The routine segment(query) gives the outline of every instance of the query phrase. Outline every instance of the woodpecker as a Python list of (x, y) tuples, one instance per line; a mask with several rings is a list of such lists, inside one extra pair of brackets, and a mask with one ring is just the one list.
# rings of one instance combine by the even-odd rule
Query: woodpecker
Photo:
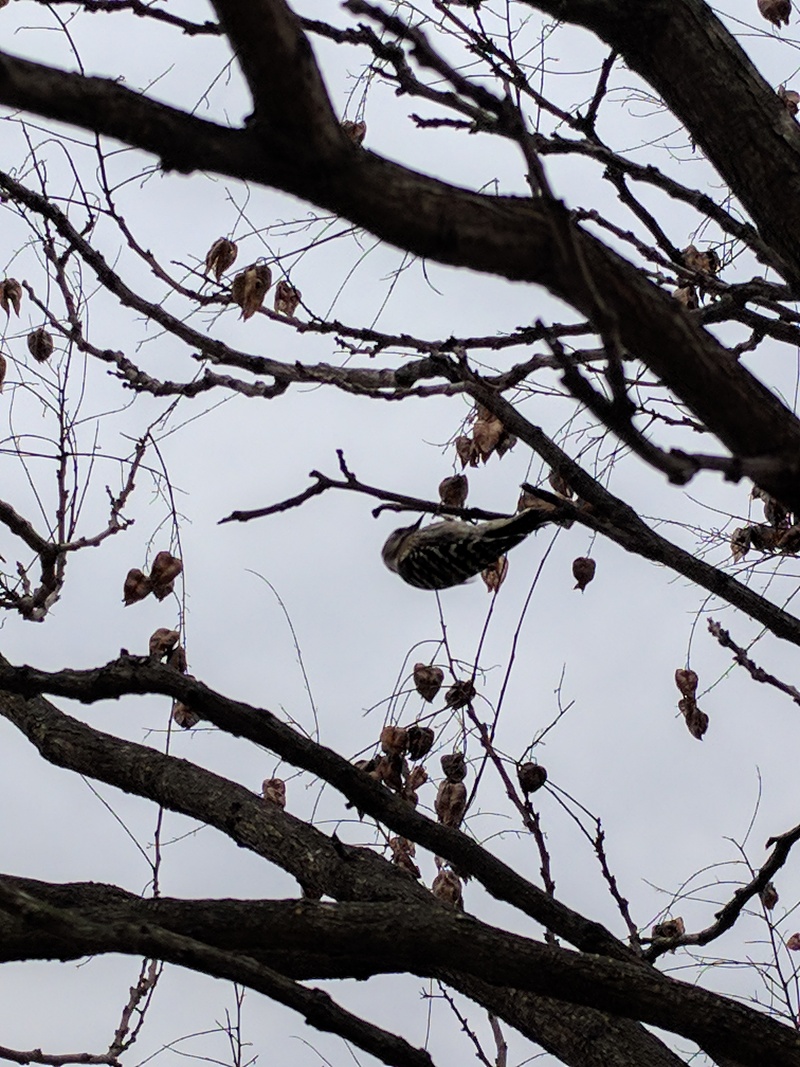
[(510, 517), (491, 520), (474, 525), (460, 520), (444, 520), (420, 529), (421, 518), (413, 525), (395, 530), (387, 539), (382, 550), (383, 560), (388, 569), (396, 573), (407, 583), (420, 589), (437, 590), (459, 585), (479, 573), (525, 539), (529, 534), (550, 522), (569, 525), (572, 519), (554, 509), (528, 508)]

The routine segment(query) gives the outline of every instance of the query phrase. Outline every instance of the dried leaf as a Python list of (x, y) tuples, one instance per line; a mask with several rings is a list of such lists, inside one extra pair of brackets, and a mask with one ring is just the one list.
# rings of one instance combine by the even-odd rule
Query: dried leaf
[(379, 781), (396, 792), (401, 793), (404, 787), (403, 775), (404, 765), (403, 757), (384, 755), (377, 759), (371, 775)]
[(231, 298), (242, 310), (241, 318), (245, 321), (252, 317), (261, 307), (272, 282), (271, 269), (265, 264), (252, 264), (234, 277), (231, 289)]
[(7, 361), (5, 357), (0, 354), (0, 393), (2, 390), (6, 375), (7, 371)]
[(429, 727), (425, 727), (414, 724), (407, 729), (408, 749), (408, 755), (411, 760), (418, 761), (424, 758), (430, 751), (433, 745), (435, 738), (434, 730)]
[(419, 765), (409, 771), (405, 786), (406, 791), (415, 791), (429, 780), (427, 772), (423, 766)]
[(689, 245), (682, 253), (684, 264), (687, 268), (707, 274), (715, 275), (718, 271), (720, 266), (720, 262), (718, 254), (713, 249), (709, 249), (703, 252), (699, 251), (694, 245)]
[(262, 795), (264, 799), (276, 805), (281, 809), (285, 809), (286, 803), (286, 785), (285, 781), (279, 778), (271, 778), (263, 780), (262, 787)]
[(180, 701), (175, 701), (173, 705), (172, 716), (177, 725), (184, 729), (189, 729), (196, 725), (200, 720), (199, 715), (189, 707)]
[(442, 669), (435, 666), (416, 663), (413, 670), (413, 677), (416, 690), (426, 701), (430, 702), (435, 698), (443, 683), (444, 673)]
[(463, 468), (468, 466), (473, 467), (477, 467), (480, 459), (480, 453), (471, 437), (463, 436), (456, 437), (455, 445), (456, 451)]
[(160, 551), (154, 559), (151, 569), (151, 579), (154, 586), (165, 585), (171, 582), (181, 574), (182, 570), (182, 562), (179, 558), (172, 556), (168, 551)]
[(467, 766), (464, 754), (461, 752), (454, 752), (441, 757), (441, 766), (446, 778), (449, 782), (462, 782), (465, 778), (467, 774)]
[(431, 890), (433, 895), (443, 902), (459, 910), (463, 910), (463, 894), (461, 881), (454, 871), (448, 868), (441, 868), (434, 879)]
[(280, 279), (277, 283), (274, 296), (274, 308), (275, 312), (293, 318), (302, 296), (301, 292), (284, 279)]
[(458, 828), (463, 818), (466, 809), (467, 795), (466, 787), (463, 782), (452, 782), (445, 780), (440, 783), (434, 805), (438, 820), (442, 825)]
[(508, 561), (506, 556), (502, 556), (488, 567), (481, 572), (481, 577), (485, 584), (489, 593), (496, 593), (505, 580), (508, 569)]
[(791, 116), (796, 116), (800, 107), (800, 94), (793, 90), (786, 89), (785, 85), (781, 84), (777, 90), (777, 94)]
[(730, 539), (730, 545), (734, 563), (738, 563), (747, 553), (751, 546), (750, 527), (742, 527), (734, 530)]
[(187, 673), (188, 667), (187, 659), (185, 650), (183, 646), (178, 645), (171, 650), (167, 656), (166, 661), (167, 666), (183, 674)]
[(688, 669), (676, 669), (675, 674), (675, 682), (677, 687), (683, 696), (691, 699), (695, 699), (699, 679), (695, 671)]
[(573, 560), (572, 569), (573, 576), (576, 580), (576, 584), (574, 588), (584, 591), (586, 587), (594, 578), (596, 569), (596, 563), (593, 559), (586, 557), (580, 557)]
[(792, 9), (791, 0), (758, 0), (758, 8), (762, 16), (773, 24), (779, 27), (782, 23), (789, 24), (789, 18)]
[(472, 434), (474, 446), (483, 462), (487, 462), (492, 453), (497, 447), (504, 433), (503, 423), (498, 419), (493, 417), (487, 420), (479, 419), (475, 422)]
[(154, 596), (161, 602), (174, 592), (174, 582), (170, 582), (165, 584), (153, 585), (152, 591)]
[(786, 947), (791, 951), (800, 951), (800, 933), (793, 933), (786, 942)]
[(678, 702), (679, 709), (684, 716), (687, 727), (694, 738), (698, 740), (702, 740), (708, 728), (709, 722), (709, 718), (697, 705), (693, 698), (685, 697)]
[(421, 877), (421, 872), (414, 862), (413, 857), (415, 854), (415, 847), (414, 843), (405, 838), (399, 837), (394, 837), (389, 839), (389, 846), (392, 852), (392, 863), (402, 869), (407, 871), (416, 878)]
[(206, 255), (205, 264), (206, 273), (214, 273), (215, 279), (219, 281), (223, 273), (232, 266), (238, 256), (238, 248), (235, 242), (221, 236), (214, 242)]
[(0, 284), (0, 307), (9, 316), (12, 308), (17, 316), (19, 316), (23, 289), (17, 279), (7, 278)]
[(518, 781), (523, 792), (526, 796), (538, 790), (544, 785), (547, 780), (547, 770), (542, 766), (533, 762), (525, 762), (517, 767)]
[(342, 130), (355, 145), (359, 146), (363, 143), (367, 130), (366, 122), (355, 122), (346, 120), (341, 123)]
[(127, 606), (142, 600), (148, 596), (152, 590), (152, 583), (150, 578), (143, 573), (140, 569), (134, 568), (129, 571), (124, 582), (123, 596), (125, 605)]
[(380, 742), (383, 752), (390, 756), (401, 756), (405, 753), (407, 746), (407, 733), (406, 729), (392, 725), (387, 725), (383, 727), (380, 736)]
[(475, 695), (475, 687), (472, 679), (466, 679), (455, 682), (448, 690), (444, 698), (447, 706), (456, 709), (466, 706), (472, 700)]
[(162, 627), (154, 631), (149, 640), (149, 654), (159, 659), (162, 658), (172, 651), (179, 638), (179, 631)]
[(42, 363), (47, 361), (54, 349), (54, 344), (52, 335), (41, 326), (27, 335), (27, 346), (30, 353), (36, 361)]
[(693, 286), (687, 285), (675, 289), (672, 295), (677, 301), (689, 310), (695, 310), (699, 308), (699, 300), (697, 292)]
[(460, 508), (464, 506), (468, 495), (468, 479), (466, 475), (459, 474), (443, 479), (439, 486), (439, 492), (441, 503), (449, 507), (456, 507)]
[(652, 939), (665, 939), (672, 940), (685, 934), (685, 924), (681, 917), (676, 918), (656, 924), (652, 927), (651, 933)]
[(762, 904), (766, 910), (773, 910), (779, 899), (779, 895), (774, 885), (770, 880), (760, 892), (760, 899)]

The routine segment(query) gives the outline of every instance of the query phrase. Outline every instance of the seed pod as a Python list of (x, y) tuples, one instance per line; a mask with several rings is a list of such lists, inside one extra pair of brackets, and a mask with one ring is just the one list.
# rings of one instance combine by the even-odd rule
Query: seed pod
[(675, 682), (677, 687), (683, 696), (689, 698), (694, 698), (696, 694), (698, 683), (698, 676), (695, 671), (688, 669), (676, 669), (675, 674)]
[(407, 733), (406, 729), (392, 725), (387, 725), (383, 727), (380, 736), (380, 742), (383, 752), (390, 756), (401, 756), (405, 753), (407, 746)]
[(30, 353), (37, 362), (46, 362), (54, 350), (54, 344), (52, 335), (41, 326), (27, 335), (27, 346)]
[(445, 701), (448, 706), (454, 709), (458, 709), (469, 704), (475, 695), (475, 687), (472, 679), (465, 679), (456, 682), (449, 688), (445, 696)]
[(458, 436), (455, 441), (456, 452), (462, 464), (462, 469), (468, 466), (473, 467), (477, 467), (480, 459), (480, 453), (475, 443), (470, 437), (464, 436)]
[(659, 923), (654, 925), (651, 931), (651, 935), (653, 939), (666, 939), (671, 940), (681, 936), (685, 933), (685, 924), (681, 917), (676, 918)]
[(174, 582), (170, 582), (166, 584), (153, 585), (152, 591), (154, 596), (161, 602), (174, 592)]
[(166, 664), (173, 669), (183, 674), (187, 673), (188, 665), (185, 649), (179, 644), (168, 653), (166, 660)]
[(393, 791), (400, 793), (403, 791), (404, 783), (403, 778), (404, 762), (402, 757), (385, 755), (378, 758), (374, 769), (370, 774)]
[(447, 780), (451, 782), (462, 782), (465, 778), (467, 774), (467, 766), (463, 752), (454, 752), (441, 757), (441, 766)]
[(175, 701), (173, 705), (172, 716), (177, 725), (184, 729), (190, 729), (200, 721), (200, 717), (190, 707), (179, 701)]
[(180, 636), (178, 631), (162, 627), (153, 632), (149, 640), (149, 654), (159, 659), (162, 658), (172, 651)]
[(236, 260), (238, 253), (238, 248), (235, 242), (221, 236), (213, 243), (206, 256), (205, 263), (206, 273), (213, 273), (216, 280), (220, 280), (221, 276)]
[(413, 768), (409, 771), (405, 785), (405, 791), (416, 791), (422, 785), (428, 781), (428, 774), (424, 767), (420, 765)]
[(427, 701), (431, 702), (436, 696), (440, 689), (444, 679), (444, 672), (440, 667), (418, 663), (414, 665), (413, 674), (414, 682), (418, 693)]
[(701, 741), (708, 728), (709, 722), (709, 718), (697, 705), (694, 699), (690, 697), (684, 697), (678, 703), (679, 709), (683, 715), (688, 729), (694, 738)]
[(358, 146), (362, 145), (367, 131), (367, 127), (365, 122), (355, 122), (346, 120), (341, 123), (342, 130), (353, 143)]
[(467, 476), (463, 474), (458, 474), (443, 479), (439, 485), (438, 489), (441, 502), (445, 505), (451, 507), (463, 507), (467, 499), (469, 486)]
[(458, 910), (463, 910), (463, 893), (460, 879), (451, 869), (444, 867), (439, 870), (433, 881), (431, 891), (435, 897)]
[(252, 264), (243, 271), (235, 276), (231, 289), (231, 300), (242, 308), (241, 318), (246, 321), (250, 318), (262, 307), (265, 296), (272, 283), (271, 269), (265, 264)]
[(800, 951), (800, 933), (796, 932), (789, 937), (786, 943), (787, 949), (791, 951)]
[(758, 8), (763, 17), (774, 25), (780, 27), (782, 23), (789, 24), (789, 18), (792, 9), (791, 0), (758, 0)]
[(720, 263), (718, 254), (712, 249), (708, 249), (703, 252), (699, 251), (693, 244), (682, 251), (683, 264), (688, 268), (702, 273), (715, 275), (719, 271)]
[(466, 809), (467, 795), (466, 786), (461, 782), (452, 782), (445, 780), (440, 783), (434, 805), (438, 820), (442, 824), (449, 827), (458, 828), (463, 818)]
[(544, 767), (536, 763), (529, 761), (517, 766), (517, 774), (520, 787), (526, 796), (538, 790), (544, 785), (547, 780), (547, 772)]
[(279, 778), (271, 778), (263, 780), (262, 787), (262, 795), (264, 799), (276, 805), (281, 809), (285, 809), (286, 803), (286, 785), (285, 781)]
[(142, 600), (147, 597), (152, 590), (152, 583), (150, 578), (144, 574), (141, 570), (134, 568), (129, 571), (124, 582), (123, 596), (125, 605), (127, 606)]
[(4, 356), (0, 355), (0, 392), (2, 392), (3, 384), (4, 383), (7, 371), (7, 361)]
[(575, 589), (579, 589), (583, 592), (588, 584), (593, 580), (596, 569), (596, 563), (593, 559), (586, 557), (580, 557), (573, 560), (572, 569), (573, 576), (576, 580)]
[(734, 563), (738, 563), (747, 553), (751, 546), (751, 527), (742, 527), (734, 530), (730, 539), (730, 545)]
[(408, 755), (411, 760), (418, 761), (424, 758), (430, 751), (433, 745), (435, 738), (435, 734), (433, 729), (429, 727), (423, 727), (416, 724), (407, 728)]
[(760, 899), (765, 909), (770, 911), (774, 909), (779, 900), (779, 896), (777, 890), (772, 882), (768, 882), (760, 892)]
[(19, 317), (22, 295), (22, 288), (19, 282), (13, 278), (6, 278), (0, 285), (0, 306), (5, 312), (8, 318), (12, 309)]

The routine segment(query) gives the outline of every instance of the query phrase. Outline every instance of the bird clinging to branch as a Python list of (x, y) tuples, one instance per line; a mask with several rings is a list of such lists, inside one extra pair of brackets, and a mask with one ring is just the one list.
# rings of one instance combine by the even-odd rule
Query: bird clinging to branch
[(455, 519), (440, 521), (420, 529), (421, 518), (413, 525), (395, 530), (387, 539), (381, 551), (385, 565), (409, 584), (421, 589), (438, 590), (457, 585), (478, 574), (540, 527), (552, 522), (569, 526), (573, 518), (556, 507), (540, 508), (534, 506), (511, 516), (474, 524)]

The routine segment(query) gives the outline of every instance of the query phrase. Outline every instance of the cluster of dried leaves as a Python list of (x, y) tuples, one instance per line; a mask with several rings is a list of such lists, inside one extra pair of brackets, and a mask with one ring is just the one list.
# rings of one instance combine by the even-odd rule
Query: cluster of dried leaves
[[(234, 277), (231, 287), (231, 300), (241, 308), (241, 318), (246, 321), (262, 308), (267, 293), (272, 285), (272, 271), (266, 263), (256, 262), (251, 264)], [(234, 263), (238, 255), (238, 247), (234, 241), (221, 236), (210, 246), (205, 259), (205, 271), (219, 282), (222, 276)], [(274, 311), (292, 319), (303, 295), (284, 278), (277, 283), (274, 296)]]
[(751, 524), (734, 530), (730, 539), (730, 546), (734, 562), (739, 562), (751, 548), (764, 552), (779, 552), (783, 554), (797, 554), (800, 550), (800, 526), (793, 515), (777, 500), (757, 487), (754, 487), (750, 495), (755, 499), (762, 499), (766, 524)]
[(516, 437), (507, 432), (502, 422), (479, 403), (470, 416), (472, 423), (472, 436), (461, 435), (455, 439), (455, 448), (463, 469), (468, 466), (477, 468), (481, 461), (485, 464), (492, 454), (496, 453), (500, 458), (516, 445)]
[(125, 578), (123, 593), (125, 606), (141, 601), (152, 593), (160, 602), (173, 592), (175, 579), (181, 574), (183, 568), (181, 560), (166, 551), (161, 551), (155, 556), (149, 576), (137, 568), (131, 569)]
[(678, 708), (683, 715), (688, 729), (695, 739), (701, 740), (706, 732), (709, 724), (709, 718), (698, 706), (696, 702), (696, 695), (698, 683), (698, 677), (695, 671), (688, 669), (679, 669), (675, 670), (675, 682), (682, 696), (678, 703)]
[[(154, 631), (149, 640), (149, 655), (158, 660), (164, 660), (168, 666), (182, 674), (187, 674), (188, 666), (185, 648), (180, 642), (180, 631), (162, 627)], [(175, 699), (172, 708), (172, 717), (178, 726), (185, 729), (190, 729), (199, 722), (200, 718), (192, 708)]]

